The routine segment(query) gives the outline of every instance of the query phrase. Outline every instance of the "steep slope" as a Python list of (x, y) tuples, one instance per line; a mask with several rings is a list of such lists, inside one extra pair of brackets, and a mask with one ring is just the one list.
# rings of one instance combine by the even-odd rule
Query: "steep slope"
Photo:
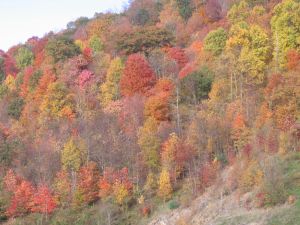
[(232, 193), (227, 193), (225, 185), (228, 178), (228, 173), (232, 168), (227, 168), (223, 173), (221, 178), (219, 178), (218, 183), (207, 189), (204, 194), (191, 202), (187, 208), (179, 208), (161, 215), (157, 215), (148, 225), (231, 225), (276, 225), (281, 224), (298, 225), (300, 220), (300, 153), (285, 157), (285, 177), (286, 181), (290, 186), (287, 187), (291, 196), (296, 196), (297, 201), (287, 200), (285, 204), (278, 206), (266, 208), (258, 208), (256, 202), (255, 202), (257, 190), (243, 194), (239, 193), (239, 191), (235, 191)]
[(236, 0), (135, 0), (121, 13), (96, 13), (93, 18), (81, 17), (67, 25), (67, 29), (56, 33), (50, 32), (41, 38), (32, 37), (23, 44), (11, 47), (7, 52), (0, 51), (0, 222), (11, 224), (77, 225), (196, 224), (297, 224), (299, 219), (300, 85), (300, 19), (300, 0)]

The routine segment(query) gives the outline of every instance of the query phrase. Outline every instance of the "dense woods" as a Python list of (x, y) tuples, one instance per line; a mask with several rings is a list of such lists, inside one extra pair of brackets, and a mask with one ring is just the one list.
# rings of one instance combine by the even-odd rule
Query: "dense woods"
[[(222, 184), (229, 193), (236, 191), (242, 194), (255, 190), (256, 195), (252, 199), (258, 207), (269, 207), (285, 203), (290, 196), (300, 198), (299, 167), (294, 177), (283, 176), (286, 159), (300, 159), (300, 4), (298, 0), (243, 1), (223, 0), (133, 0), (122, 13), (96, 13), (93, 18), (80, 18), (69, 23), (67, 28), (57, 33), (51, 32), (40, 38), (32, 36), (26, 43), (13, 46), (6, 52), (0, 50), (0, 221), (9, 221), (16, 217), (18, 221), (29, 219), (28, 224), (34, 224), (32, 217), (44, 224), (142, 224), (141, 218), (147, 218), (168, 201), (170, 209), (186, 204), (214, 184), (226, 169), (231, 168), (227, 182)], [(86, 218), (74, 219), (64, 216), (78, 213), (99, 206), (98, 218), (91, 221)]]

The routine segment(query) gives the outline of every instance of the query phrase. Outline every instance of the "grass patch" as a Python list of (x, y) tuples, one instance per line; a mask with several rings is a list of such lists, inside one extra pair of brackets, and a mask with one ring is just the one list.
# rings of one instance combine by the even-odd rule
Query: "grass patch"
[(299, 225), (300, 217), (300, 210), (299, 203), (297, 206), (297, 204), (291, 208), (285, 209), (283, 210), (279, 213), (273, 216), (267, 221), (267, 225)]

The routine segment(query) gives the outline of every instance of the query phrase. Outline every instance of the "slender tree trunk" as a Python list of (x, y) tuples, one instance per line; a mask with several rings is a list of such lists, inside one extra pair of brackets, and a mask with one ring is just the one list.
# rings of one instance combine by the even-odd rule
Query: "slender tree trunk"
[(275, 73), (278, 73), (279, 71), (279, 50), (280, 50), (278, 37), (278, 33), (276, 31), (275, 36), (275, 60), (276, 64), (275, 69)]
[(177, 129), (179, 136), (181, 133), (180, 123), (180, 119), (179, 104), (179, 85), (177, 81), (176, 88), (176, 111), (177, 125)]
[(237, 98), (238, 94), (238, 89), (237, 78), (236, 73), (234, 73), (235, 83), (235, 98)]
[(243, 76), (240, 76), (240, 97), (242, 104), (243, 102)]
[(75, 172), (72, 168), (71, 174), (72, 184), (72, 190), (71, 188), (72, 192), (72, 195), (74, 195), (76, 189), (77, 181), (76, 174), (76, 170)]
[(111, 215), (109, 210), (107, 210), (107, 221), (108, 225), (111, 225)]
[(231, 72), (230, 79), (230, 90), (231, 96), (231, 100), (233, 100), (233, 75)]
[(249, 96), (248, 91), (249, 93), (248, 89), (249, 85), (246, 84), (248, 84), (248, 80), (246, 76), (246, 82), (245, 95), (245, 99), (246, 113), (246, 118), (248, 121), (249, 117), (249, 109), (248, 100)]

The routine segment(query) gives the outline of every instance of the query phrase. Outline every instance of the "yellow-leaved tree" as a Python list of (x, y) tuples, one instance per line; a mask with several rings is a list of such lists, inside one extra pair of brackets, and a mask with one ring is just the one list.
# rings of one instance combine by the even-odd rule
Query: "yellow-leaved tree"
[(160, 176), (159, 180), (159, 184), (158, 193), (157, 191), (158, 196), (162, 198), (165, 201), (171, 198), (173, 190), (172, 187), (169, 173), (167, 169), (165, 168), (163, 168), (161, 173)]
[(4, 83), (9, 90), (10, 91), (14, 91), (16, 89), (16, 85), (15, 78), (11, 75), (9, 74), (6, 78), (4, 82)]
[(289, 50), (294, 49), (299, 52), (300, 50), (300, 22), (299, 18), (300, 12), (300, 5), (299, 1), (293, 0), (286, 0), (275, 6), (273, 10), (273, 16), (271, 20), (271, 25), (273, 40), (274, 49), (273, 53), (274, 59), (277, 65), (284, 68), (286, 64), (287, 60), (287, 54)]
[(124, 65), (122, 61), (119, 57), (115, 58), (111, 62), (106, 75), (106, 80), (100, 87), (100, 98), (102, 106), (106, 107), (110, 103), (118, 99), (120, 95), (119, 88), (119, 83), (122, 72), (124, 68)]
[(159, 168), (159, 154), (160, 140), (156, 133), (157, 133), (158, 127), (158, 123), (155, 118), (151, 117), (148, 117), (143, 126), (139, 129), (138, 136), (138, 143), (142, 151), (143, 157), (146, 163), (146, 164), (150, 170), (155, 171)]
[(81, 140), (75, 140), (72, 136), (65, 144), (61, 154), (61, 161), (62, 165), (65, 170), (75, 171), (79, 170), (81, 165), (86, 161), (86, 154), (87, 152), (86, 147), (83, 141)]
[(127, 202), (126, 201), (126, 200), (129, 195), (129, 192), (125, 185), (126, 184), (124, 184), (120, 182), (116, 182), (113, 186), (113, 191), (115, 200), (117, 204), (122, 205)]
[(161, 160), (162, 158), (162, 165), (169, 171), (175, 172), (176, 168), (175, 159), (175, 154), (176, 154), (179, 142), (179, 138), (178, 137), (175, 133), (171, 133), (169, 136), (169, 137), (164, 143), (162, 147)]
[(54, 82), (49, 85), (48, 88), (41, 105), (40, 108), (42, 115), (47, 116), (54, 118), (68, 118), (70, 119), (75, 117), (74, 102), (74, 98), (69, 92), (66, 86), (62, 83), (58, 82)]

